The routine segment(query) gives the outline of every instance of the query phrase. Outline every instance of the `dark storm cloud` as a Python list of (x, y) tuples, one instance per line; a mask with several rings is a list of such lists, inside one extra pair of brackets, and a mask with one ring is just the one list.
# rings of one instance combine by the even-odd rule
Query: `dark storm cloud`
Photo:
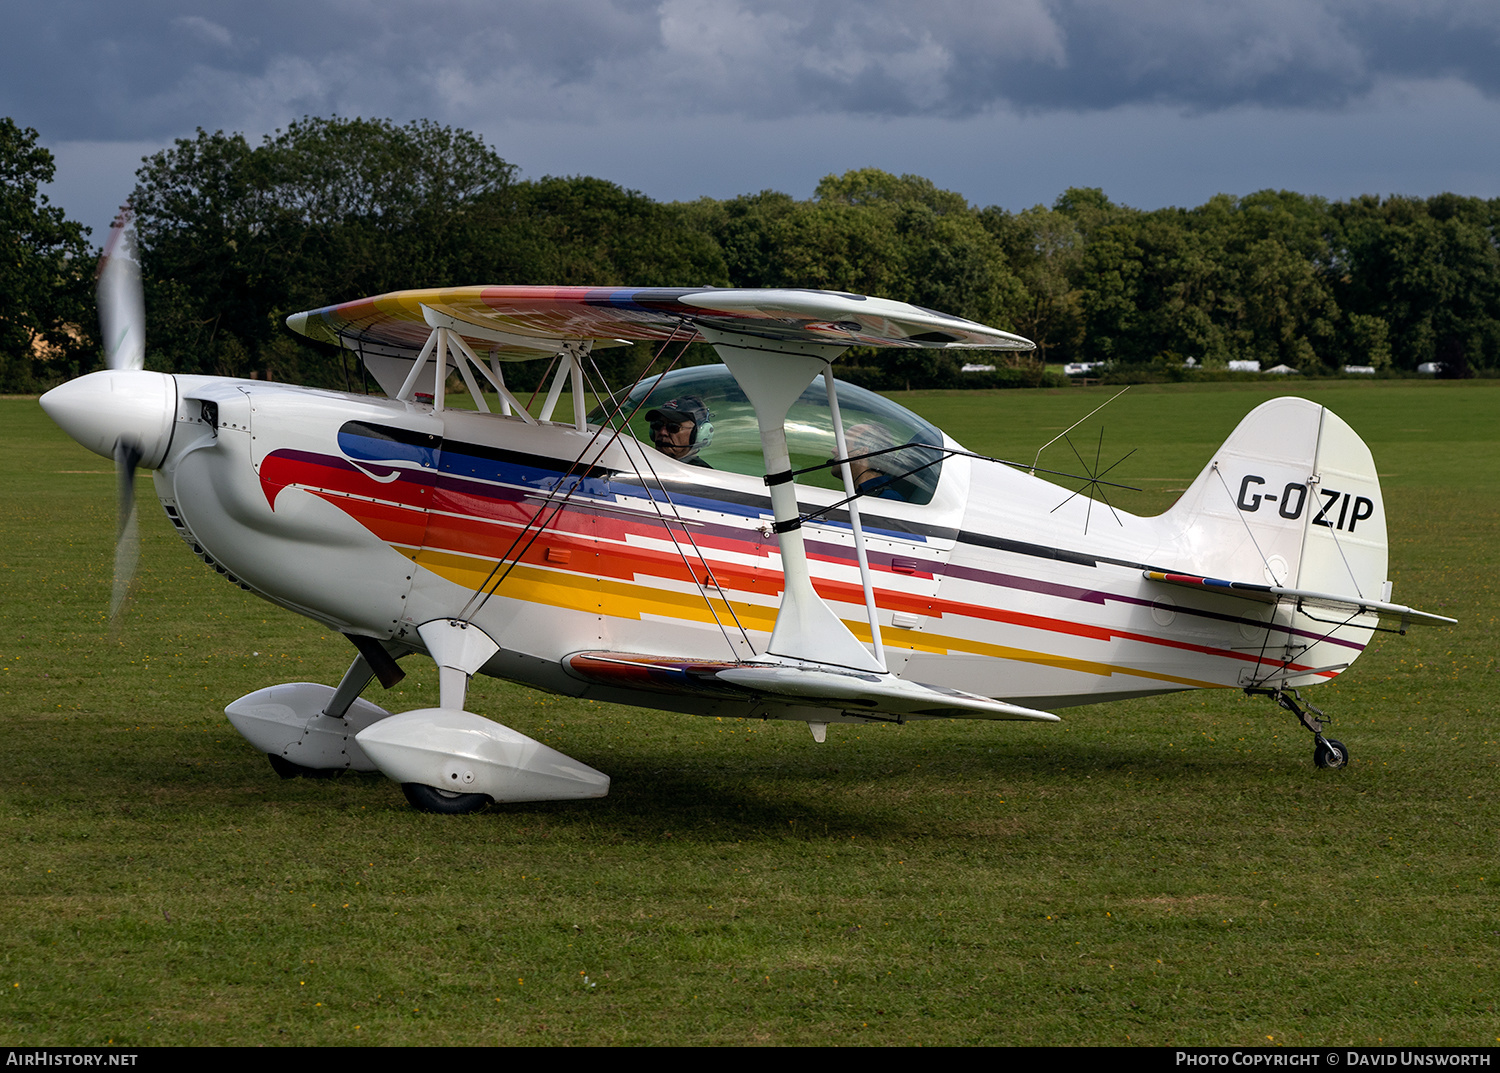
[(538, 92), (584, 107), (600, 82), (599, 67), (621, 65), (655, 47), (660, 38), (652, 3), (627, 0), (528, 0), (500, 5), (459, 0), (384, 0), (368, 3), (315, 0), (269, 0), (254, 6), (164, 1), (122, 5), (87, 0), (63, 0), (57, 3), (25, 5), (11, 18), (0, 47), (0, 112), (47, 125), (49, 136), (64, 139), (131, 139), (205, 127), (264, 129), (305, 113), (443, 117), (483, 106), (528, 108)]
[(1339, 0), (1268, 0), (1232, 6), (1185, 0), (1144, 0), (1128, 5), (1098, 0), (1063, 0), (1050, 6), (1066, 43), (1066, 63), (1002, 70), (967, 52), (971, 71), (986, 71), (991, 77), (974, 79), (976, 90), (966, 93), (957, 80), (951, 97), (957, 107), (980, 108), (998, 96), (1024, 108), (1107, 108), (1123, 103), (1169, 104), (1197, 111), (1249, 105), (1273, 108), (1337, 108), (1393, 80), (1453, 79), (1471, 84), (1491, 97), (1500, 91), (1500, 66), (1494, 61), (1500, 41), (1500, 8), (1482, 3), (1417, 3), (1401, 0), (1346, 2)]
[(1487, 0), (1263, 0), (1234, 4), (1184, 0), (872, 0), (513, 0), (500, 4), (454, 0), (307, 0), (241, 5), (63, 0), (13, 11), (0, 53), (0, 112), (42, 128), (52, 140), (154, 138), (200, 126), (262, 131), (304, 114), (383, 115), (487, 126), (511, 116), (533, 122), (718, 115), (762, 118), (851, 113), (867, 116), (965, 116), (996, 109), (1066, 111), (1155, 103), (1198, 112), (1241, 106), (1334, 108), (1394, 82), (1446, 79), (1470, 84), (1489, 97), (1500, 93), (1500, 7)]

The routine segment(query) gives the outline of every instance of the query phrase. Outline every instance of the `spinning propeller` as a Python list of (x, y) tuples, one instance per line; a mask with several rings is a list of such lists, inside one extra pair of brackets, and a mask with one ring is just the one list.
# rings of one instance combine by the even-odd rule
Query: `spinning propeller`
[(139, 370), (144, 368), (144, 307), (140, 268), (131, 208), (125, 206), (115, 220), (101, 257), (98, 273), (97, 298), (107, 370)]
[[(101, 335), (105, 348), (105, 368), (112, 370), (142, 370), (144, 365), (144, 314), (143, 291), (131, 209), (127, 206), (117, 215), (101, 258), (97, 290)], [(122, 433), (114, 446), (117, 492), (118, 520), (110, 620), (117, 621), (139, 561), (138, 515), (135, 500), (135, 471), (143, 457), (140, 443), (133, 437)]]
[(127, 206), (116, 219), (100, 261), (97, 293), (106, 369), (67, 382), (42, 396), (41, 404), (52, 419), (82, 445), (115, 462), (117, 479), (118, 524), (110, 620), (118, 618), (139, 560), (139, 540), (133, 480), (137, 467), (153, 468), (161, 463), (168, 447), (176, 411), (176, 389), (170, 375), (144, 371), (144, 307), (140, 268), (131, 211)]

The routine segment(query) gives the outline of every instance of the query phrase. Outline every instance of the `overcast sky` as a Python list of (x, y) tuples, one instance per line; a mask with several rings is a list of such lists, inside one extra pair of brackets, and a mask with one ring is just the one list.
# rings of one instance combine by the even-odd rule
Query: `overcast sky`
[(115, 205), (129, 193), (140, 158), (203, 126), (260, 136), (305, 114), (430, 119), (475, 130), (526, 176), (593, 174), (664, 200), (730, 196), (771, 188), (806, 198), (822, 175), (868, 166), (923, 175), (982, 206), (1048, 204), (1067, 186), (1099, 186), (1115, 201), (1150, 209), (1272, 187), (1343, 198), (1369, 193), (1500, 195), (1500, 1), (1477, 0), (646, 0), (262, 0), (254, 5), (163, 0), (8, 0), (0, 55), (0, 113), (37, 130), (58, 161), (52, 199), (102, 236)]

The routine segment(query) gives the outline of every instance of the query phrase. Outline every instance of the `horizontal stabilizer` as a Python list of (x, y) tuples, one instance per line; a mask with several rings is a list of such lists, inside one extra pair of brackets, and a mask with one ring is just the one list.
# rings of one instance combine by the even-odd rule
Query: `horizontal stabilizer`
[(1061, 721), (1050, 713), (944, 687), (907, 681), (893, 675), (790, 664), (714, 661), (612, 652), (583, 652), (566, 658), (565, 667), (580, 678), (603, 685), (659, 693), (778, 702), (793, 706), (827, 708), (861, 714), (907, 717)]
[(1402, 633), (1409, 623), (1456, 624), (1456, 619), (1420, 611), (1406, 606), (1356, 597), (1281, 586), (1223, 580), (1197, 575), (1150, 570), (1146, 570), (1143, 575), (1149, 580), (1183, 587), (1204, 589), (1263, 603), (1274, 603), (1284, 598), (1297, 600), (1300, 605), (1353, 614), (1374, 613), (1383, 617), (1400, 618)]

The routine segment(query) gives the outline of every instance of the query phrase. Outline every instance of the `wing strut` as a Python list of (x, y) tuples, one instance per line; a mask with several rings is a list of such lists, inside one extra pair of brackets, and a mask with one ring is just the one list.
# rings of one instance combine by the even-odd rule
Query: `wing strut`
[[(789, 659), (886, 674), (883, 653), (873, 656), (814, 590), (808, 565), (785, 428), (788, 411), (820, 372), (831, 382), (831, 361), (846, 349), (841, 345), (813, 344), (716, 331), (699, 325), (698, 330), (714, 347), (754, 407), (761, 436), (774, 522), (781, 552), (784, 590), (767, 653)], [(873, 592), (868, 572), (862, 569), (867, 606), (871, 611), (872, 636), (875, 628)]]
[(591, 348), (591, 340), (565, 342), (558, 353), (561, 359), (543, 404), (540, 420), (551, 421), (564, 384), (569, 383), (571, 387), (575, 429), (581, 432), (586, 431), (585, 398), (581, 360), (589, 355)]
[(874, 594), (873, 583), (869, 567), (852, 471), (848, 461), (848, 453), (837, 397), (835, 380), (830, 370), (825, 370), (824, 380), (839, 459), (844, 460), (839, 468), (848, 500), (847, 507), (866, 606), (875, 657), (882, 667), (886, 665)]
[[(433, 411), (438, 414), (444, 410), (450, 348), (456, 366), (479, 411), (491, 412), (470, 366), (479, 370), (499, 394), (504, 416), (510, 416), (513, 410), (527, 423), (535, 425), (537, 421), (507, 388), (496, 364), (493, 370), (480, 359), (457, 332), (439, 323), (433, 323), (428, 339), (416, 358), (395, 398), (408, 401), (413, 398), (420, 374), (425, 369), (428, 357), (435, 357), (433, 380)], [(441, 319), (434, 314), (433, 321)]]

